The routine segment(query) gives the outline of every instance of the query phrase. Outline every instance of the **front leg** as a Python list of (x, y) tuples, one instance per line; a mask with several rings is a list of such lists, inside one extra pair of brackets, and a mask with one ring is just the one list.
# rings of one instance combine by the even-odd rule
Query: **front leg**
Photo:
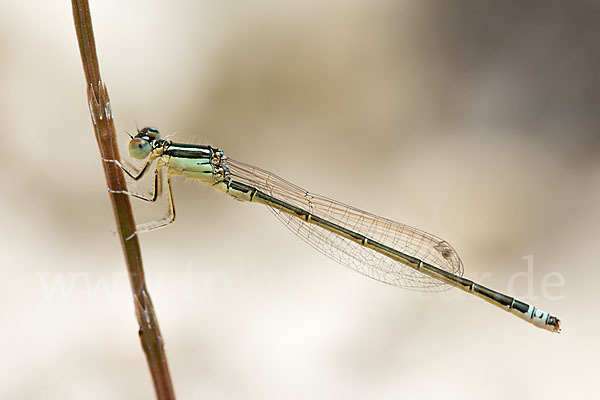
[(154, 171), (153, 189), (150, 197), (148, 197), (135, 193), (123, 190), (116, 190), (108, 189), (108, 193), (124, 194), (129, 195), (144, 201), (149, 202), (155, 202), (160, 194), (159, 177), (161, 173), (161, 168), (156, 168)]
[[(153, 189), (150, 197), (148, 197), (135, 193), (123, 190), (118, 190), (108, 189), (108, 192), (111, 193), (126, 194), (145, 201), (150, 202), (155, 202), (160, 192), (159, 182), (159, 171), (162, 167), (158, 164), (154, 171)], [(105, 162), (109, 162), (115, 164), (131, 178), (136, 181), (137, 181), (143, 177), (149, 169), (149, 165), (154, 161), (152, 160), (147, 161), (143, 167), (138, 171), (131, 171), (120, 162), (117, 160), (101, 159)]]
[(135, 169), (133, 172), (128, 169), (132, 167), (125, 167), (120, 161), (107, 159), (102, 158), (102, 161), (109, 163), (115, 163), (123, 171), (130, 177), (136, 181), (142, 178), (148, 170), (149, 167), (153, 160), (148, 160), (145, 164), (139, 171), (135, 171)]
[[(107, 190), (111, 193), (125, 194), (149, 202), (155, 202), (166, 186), (167, 198), (167, 211), (165, 216), (160, 219), (136, 224), (136, 231), (124, 240), (129, 240), (137, 234), (157, 229), (168, 225), (174, 222), (175, 218), (175, 210), (170, 181), (170, 175), (166, 172), (166, 185), (163, 168), (164, 166), (159, 163), (154, 170), (154, 175), (152, 192), (150, 197), (146, 197), (135, 193), (121, 190)], [(110, 160), (102, 159), (106, 162), (112, 162), (119, 166), (128, 176), (135, 180), (139, 180), (148, 170), (151, 161), (148, 161), (141, 170), (133, 173), (126, 168), (117, 160)]]
[[(165, 178), (164, 178), (162, 169), (157, 169), (157, 172), (155, 176), (157, 183), (159, 178), (162, 186), (166, 186), (167, 201), (167, 210), (165, 215), (161, 218), (156, 220), (144, 222), (140, 224), (136, 224), (136, 231), (125, 240), (128, 240), (137, 234), (150, 231), (164, 227), (169, 225), (175, 221), (175, 211), (170, 180), (170, 175), (166, 173), (166, 185), (164, 182)], [(155, 196), (158, 190), (155, 190), (154, 192)]]

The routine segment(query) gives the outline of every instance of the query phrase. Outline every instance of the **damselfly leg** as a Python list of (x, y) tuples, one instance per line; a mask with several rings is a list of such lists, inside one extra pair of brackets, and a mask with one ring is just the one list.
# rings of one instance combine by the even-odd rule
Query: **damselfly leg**
[[(170, 176), (163, 173), (164, 164), (159, 160), (153, 170), (153, 183), (150, 197), (129, 191), (109, 190), (109, 192), (129, 195), (144, 201), (154, 203), (166, 192), (167, 200), (167, 207), (165, 215), (159, 219), (142, 222), (136, 225), (136, 230), (133, 234), (126, 238), (128, 240), (137, 234), (157, 229), (168, 225), (174, 222), (175, 218), (175, 210), (171, 187)], [(111, 160), (103, 159), (104, 162), (110, 162), (114, 163), (131, 179), (138, 182), (145, 174), (151, 170), (150, 167), (154, 160), (147, 161), (141, 169), (132, 171), (117, 160)], [(166, 191), (162, 189), (166, 186)]]

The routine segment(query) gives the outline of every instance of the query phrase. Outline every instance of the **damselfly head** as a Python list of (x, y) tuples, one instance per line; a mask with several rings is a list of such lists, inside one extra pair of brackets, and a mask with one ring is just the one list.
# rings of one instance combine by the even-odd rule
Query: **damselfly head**
[(151, 127), (145, 127), (140, 130), (138, 130), (138, 134), (130, 140), (129, 145), (129, 152), (132, 157), (138, 159), (144, 159), (148, 157), (152, 149), (152, 143), (160, 139), (160, 135), (159, 131), (155, 128)]
[(151, 127), (145, 127), (140, 130), (138, 130), (138, 135), (137, 133), (136, 138), (141, 138), (151, 142), (152, 141), (160, 139), (160, 135), (159, 131), (155, 128)]

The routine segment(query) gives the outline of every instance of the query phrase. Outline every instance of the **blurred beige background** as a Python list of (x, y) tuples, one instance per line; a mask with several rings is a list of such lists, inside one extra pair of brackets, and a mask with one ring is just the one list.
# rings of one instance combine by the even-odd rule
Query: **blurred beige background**
[[(594, 1), (369, 1), (209, 1), (93, 1), (92, 9), (103, 76), (108, 85), (123, 145), (136, 125), (153, 125), (181, 140), (213, 144), (234, 158), (260, 166), (310, 190), (437, 234), (452, 243), (465, 262), (466, 276), (552, 312), (563, 320), (563, 334), (552, 335), (457, 291), (427, 295), (386, 286), (341, 267), (303, 243), (260, 206), (235, 202), (220, 193), (175, 181), (174, 187), (178, 218), (176, 225), (141, 237), (148, 281), (159, 318), (179, 399), (215, 399), (584, 398), (596, 392), (598, 378), (598, 255), (600, 187), (600, 104), (599, 3)], [(132, 302), (86, 103), (83, 74), (68, 2), (44, 2), (33, 6), (8, 0), (0, 12), (0, 114), (3, 151), (0, 246), (3, 283), (0, 292), (0, 399), (116, 399), (153, 398), (153, 391), (138, 337)], [(162, 209), (141, 207), (141, 217), (160, 216)]]

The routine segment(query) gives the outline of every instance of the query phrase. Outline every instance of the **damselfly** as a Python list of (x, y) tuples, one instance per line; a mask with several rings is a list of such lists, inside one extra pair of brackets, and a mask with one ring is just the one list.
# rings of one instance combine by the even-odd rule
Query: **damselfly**
[(175, 220), (175, 212), (169, 177), (177, 175), (196, 180), (209, 185), (239, 200), (264, 204), (293, 232), (316, 249), (343, 265), (364, 275), (391, 285), (412, 289), (431, 291), (442, 290), (452, 286), (478, 297), (538, 327), (554, 332), (560, 332), (560, 319), (521, 301), (485, 287), (462, 277), (463, 265), (456, 251), (444, 240), (418, 229), (374, 215), (344, 204), (310, 192), (290, 183), (267, 171), (226, 157), (222, 151), (207, 145), (183, 144), (160, 138), (159, 130), (147, 126), (139, 131), (129, 142), (129, 152), (132, 157), (146, 162), (140, 170), (134, 171), (115, 160), (103, 160), (115, 163), (132, 179), (138, 180), (153, 168), (154, 179), (152, 196), (145, 196), (125, 191), (110, 191), (134, 196), (146, 201), (155, 202), (165, 186), (169, 212), (163, 219), (138, 225), (134, 234), (166, 226)]

